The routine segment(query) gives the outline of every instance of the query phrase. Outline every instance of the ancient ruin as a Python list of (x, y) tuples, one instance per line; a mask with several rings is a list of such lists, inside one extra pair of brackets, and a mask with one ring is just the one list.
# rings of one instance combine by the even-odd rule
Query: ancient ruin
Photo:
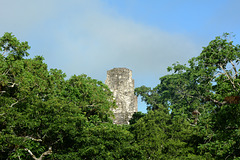
[(113, 120), (115, 124), (129, 124), (129, 120), (130, 120), (133, 114), (133, 113), (138, 111), (137, 102), (137, 96), (134, 95), (134, 81), (132, 78), (132, 71), (126, 68), (116, 68), (109, 70), (107, 73), (107, 78), (105, 82), (108, 86), (111, 91), (112, 91), (116, 101), (118, 108), (114, 109), (113, 110), (115, 117), (115, 119)]

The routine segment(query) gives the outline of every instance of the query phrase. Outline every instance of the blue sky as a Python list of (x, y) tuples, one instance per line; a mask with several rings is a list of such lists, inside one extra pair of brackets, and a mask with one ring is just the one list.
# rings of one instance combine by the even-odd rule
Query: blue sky
[[(91, 77), (105, 82), (107, 70), (117, 67), (126, 67), (132, 70), (136, 88), (143, 85), (151, 87), (155, 87), (159, 82), (160, 77), (167, 74), (166, 68), (176, 62), (185, 63), (191, 58), (200, 54), (202, 47), (207, 45), (210, 41), (226, 32), (233, 32), (236, 36), (235, 42), (239, 44), (240, 36), (240, 12), (239, 8), (240, 4), (240, 0), (129, 0), (43, 0), (39, 1), (27, 0), (0, 0), (0, 33), (1, 37), (5, 32), (12, 32), (16, 37), (22, 41), (28, 41), (31, 47), (30, 53), (32, 57), (39, 55), (43, 56), (49, 68), (57, 68), (63, 70), (68, 76), (86, 74)], [(145, 104), (139, 102), (139, 110), (145, 112)]]

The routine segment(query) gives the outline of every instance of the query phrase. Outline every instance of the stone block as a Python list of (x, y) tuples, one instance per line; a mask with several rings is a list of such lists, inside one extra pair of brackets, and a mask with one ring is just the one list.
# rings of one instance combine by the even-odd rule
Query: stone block
[(130, 69), (124, 68), (116, 68), (109, 70), (107, 73), (107, 78), (105, 82), (105, 83), (113, 93), (113, 95), (115, 98), (118, 108), (114, 109), (113, 110), (115, 116), (114, 123), (117, 124), (129, 124), (129, 120), (130, 120), (133, 114), (133, 113), (138, 111), (137, 100), (137, 96), (134, 95), (134, 81), (132, 78), (132, 72)]

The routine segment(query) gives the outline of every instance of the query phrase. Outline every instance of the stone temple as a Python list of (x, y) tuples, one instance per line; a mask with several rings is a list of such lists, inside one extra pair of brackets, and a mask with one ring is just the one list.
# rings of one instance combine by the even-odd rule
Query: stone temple
[(105, 82), (105, 83), (113, 93), (113, 95), (116, 101), (118, 108), (114, 109), (113, 110), (115, 117), (113, 120), (115, 124), (129, 124), (129, 120), (130, 120), (133, 114), (133, 113), (138, 111), (137, 100), (137, 96), (134, 95), (134, 81), (132, 78), (132, 72), (130, 69), (124, 68), (115, 68), (108, 71), (107, 72), (107, 78)]

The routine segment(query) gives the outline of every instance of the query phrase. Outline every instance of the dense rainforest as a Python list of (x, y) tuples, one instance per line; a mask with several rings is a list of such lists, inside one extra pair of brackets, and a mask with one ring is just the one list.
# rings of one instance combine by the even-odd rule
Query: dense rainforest
[(232, 41), (230, 34), (226, 33), (221, 37), (217, 37), (204, 47), (199, 56), (191, 59), (184, 65), (177, 63), (167, 68), (170, 74), (160, 77), (160, 83), (154, 88), (143, 86), (135, 89), (136, 96), (141, 96), (142, 100), (146, 102), (148, 111), (146, 114), (139, 112), (135, 113), (130, 121), (130, 125), (117, 125), (112, 123), (113, 114), (110, 109), (117, 107), (111, 92), (105, 84), (86, 75), (75, 75), (68, 79), (62, 71), (57, 69), (48, 69), (43, 57), (27, 58), (30, 47), (27, 42), (21, 42), (11, 33), (5, 33), (0, 39), (0, 159), (4, 160), (9, 159), (24, 160), (63, 159), (67, 160), (94, 159), (98, 160), (131, 159), (146, 159), (159, 160), (172, 159), (205, 160), (240, 159), (240, 79), (239, 75), (240, 69), (239, 63), (240, 59), (240, 46)]

